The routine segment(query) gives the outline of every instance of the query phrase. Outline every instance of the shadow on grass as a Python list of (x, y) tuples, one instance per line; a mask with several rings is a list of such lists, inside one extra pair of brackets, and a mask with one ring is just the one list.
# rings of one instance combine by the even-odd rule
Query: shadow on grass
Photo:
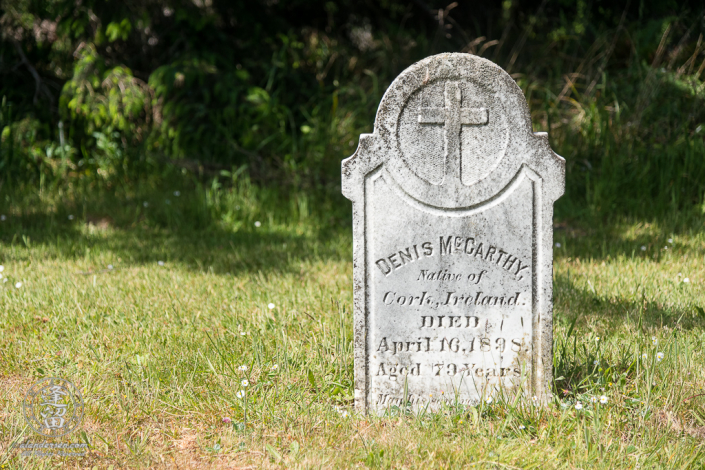
[[(277, 189), (251, 188), (245, 193), (227, 190), (209, 190), (202, 187), (185, 189), (178, 196), (171, 190), (151, 187), (135, 189), (120, 196), (106, 192), (45, 202), (32, 193), (27, 196), (0, 195), (0, 210), (7, 218), (0, 223), (0, 243), (6, 246), (45, 246), (45, 256), (76, 258), (86, 258), (89, 252), (99, 253), (109, 251), (112, 256), (134, 263), (149, 263), (161, 260), (180, 263), (193, 269), (210, 270), (216, 273), (235, 273), (243, 271), (286, 271), (293, 262), (314, 259), (351, 259), (351, 204), (341, 195), (312, 195), (303, 200), (300, 194), (282, 194)], [(647, 222), (635, 219), (613, 217), (611, 222), (600, 223), (583, 220), (556, 223), (553, 239), (562, 246), (553, 252), (556, 259), (567, 257), (599, 260), (620, 257), (643, 257), (659, 263), (667, 249), (705, 257), (705, 243), (687, 245), (682, 241), (705, 229), (705, 217), (693, 211), (689, 213), (674, 213)]]
[[(244, 272), (283, 273), (299, 269), (295, 264), (304, 261), (351, 258), (350, 225), (345, 218), (345, 207), (332, 214), (299, 214), (292, 210), (286, 199), (269, 194), (261, 200), (249, 199), (238, 201), (215, 203), (202, 193), (185, 192), (177, 197), (165, 192), (154, 191), (139, 197), (121, 198), (110, 195), (103, 195), (79, 202), (57, 202), (50, 204), (34, 204), (22, 199), (4, 210), (6, 219), (0, 223), (0, 244), (5, 245), (6, 259), (12, 246), (40, 250), (45, 258), (87, 259), (89, 264), (106, 259), (117, 267), (118, 263), (145, 264), (163, 261), (182, 265), (190, 269), (212, 272), (218, 274), (236, 274)], [(15, 251), (18, 258), (30, 255)], [(92, 266), (97, 270), (106, 266)]]
[[(647, 349), (652, 356), (650, 339), (655, 332), (666, 327), (674, 331), (701, 329), (705, 328), (705, 318), (694, 308), (664, 305), (654, 301), (642, 295), (633, 300), (617, 297), (605, 298), (588, 289), (576, 286), (568, 276), (560, 275), (554, 279), (554, 359), (555, 393), (562, 397), (580, 392), (587, 380), (617, 383), (621, 376), (633, 374), (636, 359)], [(619, 335), (638, 335), (644, 338), (642, 342), (631, 339), (623, 341), (623, 345), (615, 349), (613, 345), (605, 346), (605, 339), (609, 343), (614, 331)], [(584, 336), (590, 332), (594, 333), (589, 342)], [(599, 335), (606, 335), (602, 340), (596, 340)], [(603, 331), (597, 330), (600, 325)]]
[(628, 215), (615, 215), (604, 219), (590, 218), (575, 220), (556, 220), (554, 227), (554, 241), (560, 244), (560, 248), (554, 251), (554, 258), (578, 257), (584, 259), (600, 260), (621, 257), (646, 257), (658, 263), (668, 250), (687, 252), (692, 255), (705, 256), (705, 243), (686, 245), (687, 239), (705, 234), (705, 215), (699, 206), (694, 206), (686, 211), (673, 211), (647, 219)]
[[(0, 213), (7, 217), (0, 224), (0, 243), (6, 246), (45, 246), (45, 256), (87, 258), (87, 253), (109, 251), (112, 256), (134, 263), (149, 263), (161, 260), (180, 263), (193, 269), (210, 270), (216, 273), (234, 273), (242, 271), (286, 271), (293, 262), (315, 259), (351, 259), (351, 203), (339, 194), (302, 192), (291, 194), (277, 188), (256, 187), (247, 180), (237, 180), (227, 189), (214, 183), (210, 188), (179, 177), (159, 184), (141, 182), (115, 190), (78, 191), (71, 197), (40, 198), (35, 188), (28, 188), (21, 194), (0, 194)], [(705, 257), (705, 243), (687, 243), (687, 239), (705, 231), (705, 217), (697, 207), (688, 212), (672, 212), (646, 221), (637, 217), (613, 216), (603, 221), (583, 219), (557, 222), (553, 239), (562, 246), (553, 252), (556, 259), (568, 257), (598, 260), (621, 257), (643, 257), (658, 262), (668, 250)]]

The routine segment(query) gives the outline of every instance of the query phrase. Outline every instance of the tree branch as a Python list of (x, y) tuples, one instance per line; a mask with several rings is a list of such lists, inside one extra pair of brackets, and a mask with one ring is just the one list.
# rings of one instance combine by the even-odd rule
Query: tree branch
[(52, 105), (54, 102), (54, 98), (47, 86), (44, 83), (36, 70), (33, 66), (29, 61), (18, 41), (13, 41), (15, 47), (21, 59), (22, 63), (26, 66), (30, 73), (33, 77), (35, 81), (35, 94), (33, 100), (33, 104), (37, 105), (38, 97), (39, 93), (42, 92), (46, 95), (51, 103)]

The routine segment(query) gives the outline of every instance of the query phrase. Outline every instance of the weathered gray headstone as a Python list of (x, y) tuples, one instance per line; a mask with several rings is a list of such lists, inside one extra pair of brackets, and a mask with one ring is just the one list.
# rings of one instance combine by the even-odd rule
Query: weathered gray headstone
[(359, 411), (380, 412), (393, 405), (436, 410), (441, 402), (472, 404), (503, 391), (513, 397), (517, 392), (541, 402), (548, 398), (552, 373), (552, 233), (553, 202), (564, 192), (564, 160), (550, 149), (547, 133), (533, 133), (528, 106), (520, 88), (506, 72), (490, 61), (468, 54), (440, 54), (420, 61), (403, 72), (389, 87), (378, 109), (373, 134), (362, 134), (357, 152), (342, 163), (343, 194), (353, 202), (354, 265), (355, 404)]

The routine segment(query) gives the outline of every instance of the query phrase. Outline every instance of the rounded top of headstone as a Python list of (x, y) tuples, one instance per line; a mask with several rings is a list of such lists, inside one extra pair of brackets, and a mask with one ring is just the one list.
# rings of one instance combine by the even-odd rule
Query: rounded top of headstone
[(460, 53), (447, 53), (429, 57), (412, 65), (399, 75), (389, 87), (380, 104), (376, 117), (375, 130), (383, 140), (386, 157), (385, 166), (400, 185), (412, 196), (431, 205), (442, 207), (455, 207), (470, 206), (481, 197), (493, 195), (513, 178), (526, 158), (536, 150), (528, 106), (521, 90), (512, 78), (496, 64), (477, 56)]

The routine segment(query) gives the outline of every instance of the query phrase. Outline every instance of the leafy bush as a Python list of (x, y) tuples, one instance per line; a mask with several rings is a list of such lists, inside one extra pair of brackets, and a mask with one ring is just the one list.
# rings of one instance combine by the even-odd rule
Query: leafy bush
[[(484, 56), (504, 67), (527, 93), (536, 129), (548, 131), (554, 148), (568, 159), (568, 193), (556, 210), (564, 216), (603, 215), (622, 212), (645, 214), (699, 206), (703, 202), (705, 162), (702, 142), (704, 53), (700, 4), (665, 1), (620, 2), (609, 4), (565, 1), (521, 3), (510, 1), (478, 4), (390, 0), (353, 2), (295, 1), (234, 3), (217, 0), (89, 2), (46, 0), (14, 3), (2, 7), (2, 57), (0, 94), (7, 98), (3, 110), (2, 178), (28, 182), (40, 179), (61, 184), (77, 178), (90, 185), (125, 183), (169, 163), (209, 177), (246, 165), (254, 181), (338, 193), (340, 160), (353, 152), (360, 133), (371, 131), (376, 107), (390, 81), (415, 60), (443, 51), (462, 51)], [(59, 122), (64, 124), (65, 137), (60, 137)]]

